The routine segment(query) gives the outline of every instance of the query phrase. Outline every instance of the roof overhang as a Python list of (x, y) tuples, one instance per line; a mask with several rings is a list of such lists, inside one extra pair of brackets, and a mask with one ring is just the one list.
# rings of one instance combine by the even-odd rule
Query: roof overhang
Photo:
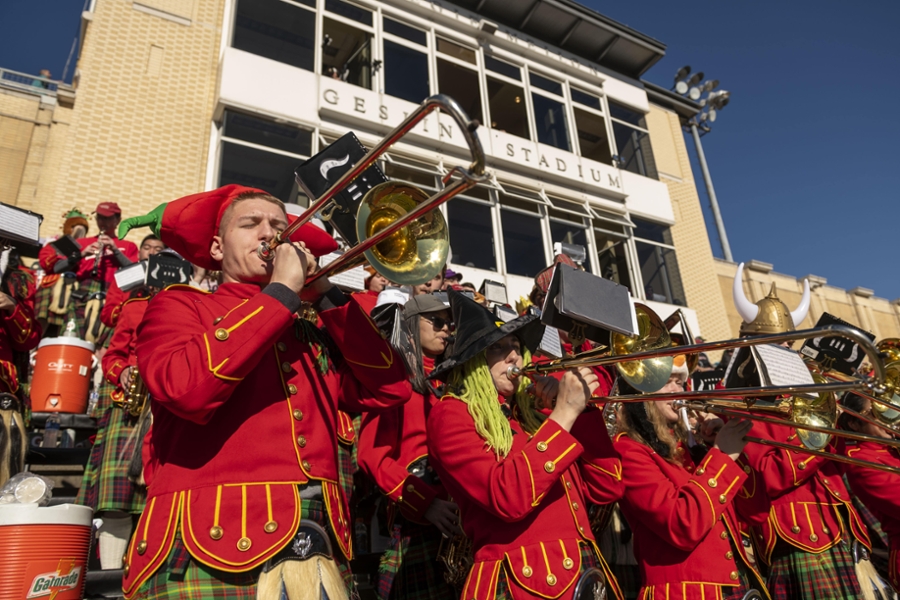
[(652, 103), (674, 111), (678, 114), (683, 121), (688, 121), (700, 112), (702, 108), (698, 103), (682, 96), (672, 91), (647, 81), (642, 81), (648, 96), (648, 100)]

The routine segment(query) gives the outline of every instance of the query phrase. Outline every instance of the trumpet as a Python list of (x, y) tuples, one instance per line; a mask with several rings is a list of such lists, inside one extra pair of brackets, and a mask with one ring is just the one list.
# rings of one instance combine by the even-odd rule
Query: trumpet
[(474, 562), (474, 555), (471, 540), (463, 533), (459, 533), (451, 537), (442, 536), (436, 558), (445, 567), (444, 578), (446, 583), (455, 587), (461, 588)]
[(484, 151), (475, 133), (479, 125), (478, 121), (470, 119), (455, 100), (442, 93), (428, 98), (399, 125), (374, 147), (291, 224), (270, 242), (262, 242), (256, 252), (262, 260), (272, 260), (276, 247), (288, 240), (294, 232), (321, 211), (326, 219), (330, 211), (322, 211), (336, 194), (365, 171), (390, 147), (436, 109), (449, 114), (458, 124), (470, 150), (472, 161), (468, 168), (455, 167), (443, 177), (444, 189), (430, 197), (414, 186), (389, 182), (377, 185), (364, 196), (357, 213), (357, 232), (360, 243), (307, 279), (307, 286), (322, 277), (326, 277), (361, 264), (364, 259), (382, 275), (394, 283), (415, 285), (433, 278), (445, 265), (449, 249), (449, 239), (444, 218), (436, 209), (440, 204), (486, 180)]

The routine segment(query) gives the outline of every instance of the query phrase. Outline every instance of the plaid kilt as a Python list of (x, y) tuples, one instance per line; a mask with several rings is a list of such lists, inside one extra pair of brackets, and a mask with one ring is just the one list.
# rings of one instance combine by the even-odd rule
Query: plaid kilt
[(109, 392), (116, 388), (106, 383), (101, 388), (101, 398), (105, 397), (106, 406), (102, 410), (102, 415), (88, 465), (86, 467), (81, 486), (76, 502), (93, 508), (96, 512), (107, 511), (120, 511), (133, 514), (139, 514), (143, 511), (146, 500), (146, 489), (133, 483), (128, 477), (128, 468), (138, 440), (134, 434), (137, 418), (129, 416), (124, 410), (110, 406)]
[[(337, 444), (338, 474), (338, 483), (350, 504), (352, 513), (355, 504), (350, 500), (353, 498), (354, 486), (354, 475), (359, 468), (355, 459), (355, 452), (356, 444), (347, 445), (342, 441), (339, 440)], [(355, 522), (352, 518), (350, 522)]]
[[(65, 319), (66, 324), (69, 320), (74, 319), (76, 324), (78, 334), (81, 339), (86, 339), (87, 330), (86, 332), (85, 312), (88, 300), (80, 301), (73, 298), (70, 302)], [(87, 297), (95, 293), (106, 291), (106, 282), (89, 279), (87, 279), (79, 282), (79, 292), (87, 292)], [(112, 329), (101, 323), (98, 337), (94, 344), (97, 349), (108, 347), (112, 337)]]
[(35, 294), (35, 317), (39, 320), (44, 320), (50, 325), (64, 326), (65, 322), (64, 316), (49, 311), (52, 300), (54, 285), (47, 287), (38, 287)]
[[(592, 546), (586, 544), (581, 546), (581, 556), (582, 564), (579, 576), (591, 568), (597, 568), (603, 571), (595, 554)], [(495, 595), (495, 600), (515, 600), (510, 589), (508, 580), (505, 568), (501, 568), (498, 576), (498, 580)], [(607, 596), (613, 598), (614, 596), (608, 588)]]
[(443, 570), (436, 560), (442, 537), (440, 532), (435, 526), (412, 523), (398, 516), (393, 527), (392, 536), (387, 548), (381, 558), (375, 587), (377, 596), (381, 600), (395, 599), (453, 600), (458, 596), (451, 585), (444, 581)]
[(804, 552), (779, 539), (774, 549), (767, 584), (772, 600), (838, 600), (863, 599), (852, 557), (842, 541), (820, 554)]
[[(257, 584), (263, 566), (243, 573), (230, 573), (213, 569), (196, 561), (190, 554), (184, 544), (178, 531), (171, 551), (164, 565), (138, 589), (132, 597), (133, 600), (255, 600)], [(326, 510), (322, 501), (302, 499), (301, 504), (301, 518), (317, 522), (330, 532)], [(353, 582), (349, 564), (338, 549), (333, 539), (332, 545), (337, 551), (334, 558), (348, 588), (348, 593), (353, 597)]]

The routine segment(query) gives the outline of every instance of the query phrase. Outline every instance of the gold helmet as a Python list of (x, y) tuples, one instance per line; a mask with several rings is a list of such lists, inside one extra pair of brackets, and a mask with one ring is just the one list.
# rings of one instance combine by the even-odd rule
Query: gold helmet
[(740, 330), (741, 335), (773, 334), (794, 331), (797, 325), (806, 318), (810, 305), (810, 291), (808, 281), (804, 279), (804, 291), (799, 305), (794, 311), (790, 311), (786, 305), (777, 297), (775, 284), (773, 283), (769, 294), (754, 305), (744, 294), (742, 280), (744, 263), (740, 263), (735, 276), (733, 286), (733, 297), (735, 305), (742, 318)]

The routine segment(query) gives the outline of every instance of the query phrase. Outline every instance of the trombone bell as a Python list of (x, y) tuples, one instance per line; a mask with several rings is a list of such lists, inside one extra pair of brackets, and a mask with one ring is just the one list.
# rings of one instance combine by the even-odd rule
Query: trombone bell
[[(440, 210), (433, 210), (409, 222), (405, 226), (365, 251), (365, 256), (370, 265), (391, 282), (403, 285), (416, 285), (431, 279), (440, 272), (447, 260), (449, 252), (449, 235), (445, 220)], [(367, 240), (395, 223), (429, 198), (426, 193), (411, 185), (395, 182), (385, 182), (374, 187), (365, 195), (357, 213), (357, 232), (359, 240)]]
[[(621, 357), (637, 353), (672, 347), (672, 341), (667, 328), (660, 317), (649, 308), (641, 304), (635, 304), (638, 329), (637, 335), (633, 337), (614, 332), (611, 334), (610, 355)], [(648, 393), (657, 392), (665, 386), (671, 376), (674, 356), (665, 356), (638, 360), (617, 362), (616, 366), (620, 374), (632, 387), (641, 392)]]

